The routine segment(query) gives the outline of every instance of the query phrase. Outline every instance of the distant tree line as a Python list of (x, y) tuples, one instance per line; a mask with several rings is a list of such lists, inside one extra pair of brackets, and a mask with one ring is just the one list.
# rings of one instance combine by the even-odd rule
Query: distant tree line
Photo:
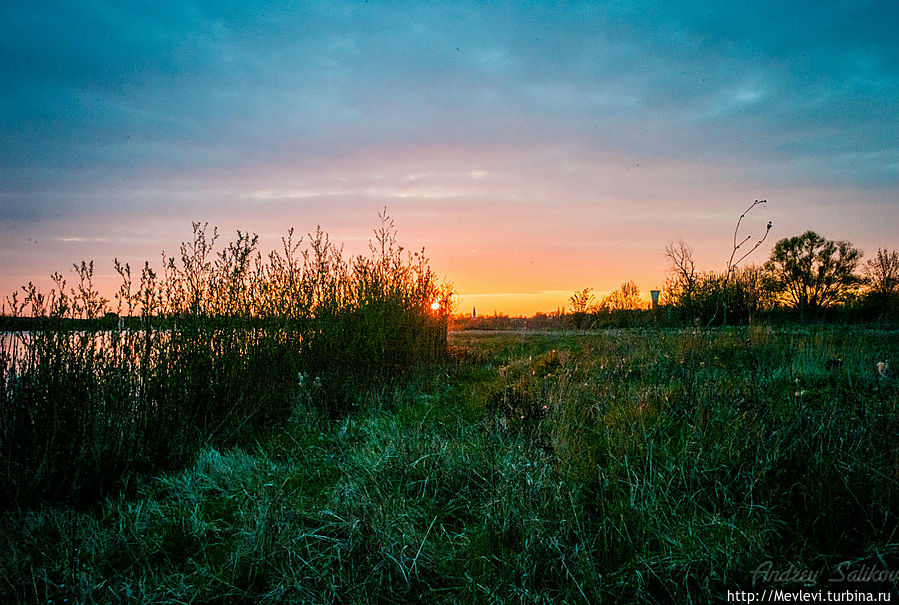
[(601, 299), (597, 299), (591, 288), (586, 288), (575, 292), (569, 299), (570, 311), (566, 316), (565, 327), (582, 328), (609, 326), (625, 326), (630, 325), (637, 321), (646, 305), (641, 301), (639, 285), (633, 281), (628, 281), (621, 284), (619, 288)]
[[(697, 272), (692, 248), (682, 240), (668, 243), (664, 252), (668, 262), (666, 283), (663, 292), (663, 304), (678, 319), (703, 323), (748, 323), (761, 314), (780, 315), (800, 320), (855, 316), (860, 319), (899, 318), (899, 252), (880, 248), (874, 257), (862, 263), (862, 252), (847, 241), (826, 239), (812, 230), (799, 235), (781, 239), (774, 246), (767, 261), (760, 266), (730, 267), (728, 272)], [(719, 312), (726, 308), (726, 315)]]
[[(757, 241), (738, 237), (738, 220), (732, 256), (723, 271), (701, 271), (697, 269), (692, 246), (683, 240), (669, 241), (665, 248), (666, 276), (658, 307), (650, 309), (641, 299), (639, 285), (629, 280), (601, 299), (591, 287), (576, 290), (569, 298), (567, 307), (550, 314), (541, 313), (529, 318), (514, 318), (503, 315), (491, 317), (456, 317), (453, 323), (454, 329), (580, 329), (661, 325), (702, 325), (746, 324), (761, 319), (775, 321), (878, 321), (899, 322), (899, 251), (880, 247), (873, 257), (863, 261), (863, 253), (849, 241), (828, 239), (811, 230), (776, 242), (767, 260), (763, 264), (738, 265), (764, 241), (771, 227), (769, 222), (763, 237)], [(741, 216), (740, 221), (756, 205), (763, 202), (756, 202)], [(753, 246), (747, 252), (743, 245), (748, 243)]]
[[(683, 240), (669, 241), (665, 248), (667, 263), (666, 278), (658, 308), (648, 310), (640, 298), (640, 290), (635, 282), (629, 281), (604, 298), (599, 300), (591, 287), (575, 291), (568, 300), (569, 308), (555, 322), (558, 326), (578, 329), (609, 326), (623, 327), (653, 324), (692, 325), (746, 324), (761, 318), (788, 321), (825, 320), (868, 321), (899, 321), (899, 251), (880, 248), (873, 257), (863, 262), (863, 253), (848, 241), (827, 239), (813, 231), (778, 240), (764, 264), (739, 266), (764, 240), (771, 228), (769, 223), (764, 236), (747, 252), (742, 246), (751, 240), (749, 236), (740, 241), (735, 230), (733, 253), (724, 271), (698, 271), (693, 248)], [(740, 218), (756, 205), (763, 202), (756, 202)]]

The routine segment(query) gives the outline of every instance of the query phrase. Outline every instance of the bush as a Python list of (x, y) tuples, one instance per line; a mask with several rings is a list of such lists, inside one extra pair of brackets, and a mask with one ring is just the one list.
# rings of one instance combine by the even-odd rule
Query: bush
[(672, 308), (679, 319), (688, 323), (698, 321), (703, 324), (709, 323), (748, 324), (760, 313), (773, 308), (772, 294), (765, 289), (761, 269), (755, 266), (733, 269), (729, 278), (723, 273), (710, 272), (696, 275), (692, 288), (689, 293), (673, 288), (666, 289), (665, 296), (667, 304)]

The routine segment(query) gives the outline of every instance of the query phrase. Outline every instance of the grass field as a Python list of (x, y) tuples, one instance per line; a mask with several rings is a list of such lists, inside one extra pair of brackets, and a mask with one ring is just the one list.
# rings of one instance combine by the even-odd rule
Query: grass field
[[(0, 536), (0, 600), (94, 602), (470, 602), (551, 603), (724, 601), (728, 590), (751, 589), (761, 567), (805, 572), (819, 588), (842, 569), (899, 570), (899, 385), (887, 362), (899, 358), (899, 334), (883, 330), (754, 326), (714, 330), (656, 329), (579, 332), (451, 332), (449, 361), (358, 392), (350, 413), (337, 418), (320, 411), (313, 381), (295, 381), (290, 420), (233, 448), (205, 446), (185, 468), (145, 479), (91, 507), (33, 506), (3, 512)], [(896, 595), (897, 581), (876, 585)]]

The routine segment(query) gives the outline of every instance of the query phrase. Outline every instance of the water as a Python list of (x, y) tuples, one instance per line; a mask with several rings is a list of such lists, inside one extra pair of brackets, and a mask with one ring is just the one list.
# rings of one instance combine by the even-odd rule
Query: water
[(250, 355), (264, 341), (270, 343), (274, 341), (291, 348), (297, 346), (301, 338), (295, 333), (257, 329), (239, 330), (225, 328), (205, 331), (196, 336), (189, 337), (182, 333), (167, 328), (157, 329), (74, 331), (0, 331), (0, 365), (8, 372), (17, 373), (41, 363), (52, 362), (104, 365), (111, 363), (136, 372), (159, 359), (160, 355), (191, 351), (206, 349), (213, 356), (224, 354)]
[(108, 330), (104, 331), (12, 331), (0, 332), (0, 363), (7, 372), (17, 373), (43, 362), (59, 361), (63, 362), (110, 361), (124, 362), (129, 365), (154, 357), (160, 346), (171, 340), (171, 333), (167, 331), (151, 331), (141, 330), (129, 331)]

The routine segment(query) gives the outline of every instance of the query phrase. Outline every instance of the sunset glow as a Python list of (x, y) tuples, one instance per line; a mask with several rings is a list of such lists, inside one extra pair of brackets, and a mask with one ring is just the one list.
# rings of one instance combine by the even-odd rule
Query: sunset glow
[(647, 3), (575, 3), (548, 9), (530, 4), (409, 6), (380, 2), (251, 7), (210, 2), (165, 3), (143, 6), (7, 3), (0, 10), (0, 67), (4, 83), (0, 167), (0, 295), (32, 280), (49, 288), (49, 275), (84, 259), (97, 261), (97, 281), (110, 299), (117, 286), (112, 258), (160, 269), (162, 252), (174, 257), (196, 219), (218, 226), (224, 243), (238, 229), (259, 234), (262, 252), (277, 248), (291, 225), (301, 234), (320, 226), (350, 254), (365, 253), (380, 210), (387, 206), (406, 250), (425, 249), (434, 270), (456, 286), (459, 312), (530, 314), (563, 308), (573, 290), (590, 286), (602, 296), (629, 279), (639, 283), (643, 300), (665, 284), (665, 242), (681, 238), (693, 245), (699, 270), (724, 269), (737, 217), (756, 198), (770, 201), (747, 216), (744, 233), (760, 237), (768, 220), (774, 224), (769, 241), (746, 262), (763, 262), (775, 240), (813, 229), (830, 238), (850, 240), (867, 254), (898, 246), (899, 219), (899, 43), (892, 29), (899, 15), (895, 2), (818, 5), (753, 2), (717, 6)]

